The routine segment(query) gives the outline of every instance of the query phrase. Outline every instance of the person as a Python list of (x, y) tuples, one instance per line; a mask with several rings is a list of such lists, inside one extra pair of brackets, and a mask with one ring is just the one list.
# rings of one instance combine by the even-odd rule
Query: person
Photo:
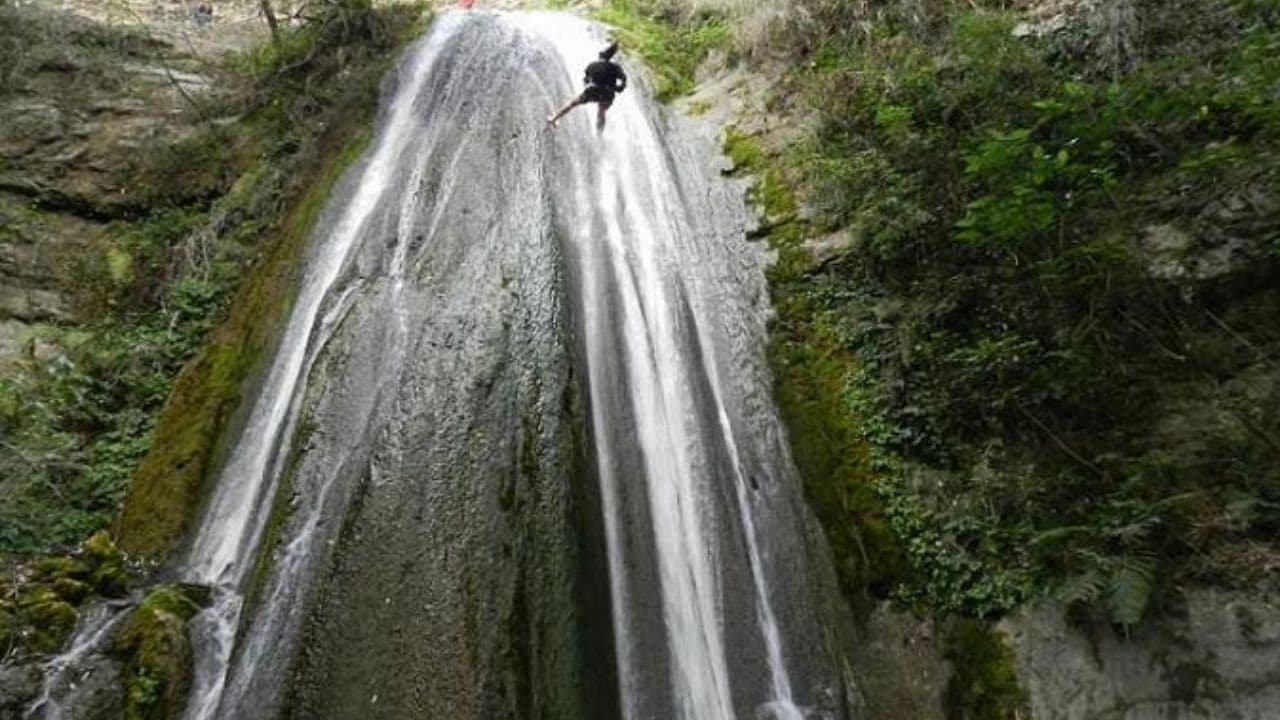
[(616, 94), (624, 91), (627, 86), (627, 78), (621, 67), (611, 59), (620, 48), (616, 40), (599, 53), (599, 59), (590, 63), (586, 68), (584, 74), (584, 82), (586, 86), (583, 92), (555, 114), (548, 118), (548, 124), (554, 128), (558, 120), (574, 108), (587, 103), (597, 103), (597, 131), (603, 131), (606, 113), (610, 107)]

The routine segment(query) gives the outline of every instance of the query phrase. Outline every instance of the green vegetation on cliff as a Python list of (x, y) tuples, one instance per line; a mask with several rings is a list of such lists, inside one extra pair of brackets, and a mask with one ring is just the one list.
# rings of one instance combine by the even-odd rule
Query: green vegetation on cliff
[[(989, 617), (1050, 588), (1122, 625), (1135, 624), (1155, 601), (1157, 586), (1191, 581), (1251, 585), (1263, 579), (1249, 559), (1276, 558), (1275, 531), (1280, 525), (1280, 352), (1280, 252), (1280, 64), (1280, 10), (1259, 2), (1130, 2), (1121, 8), (1067, 8), (1059, 21), (1042, 25), (995, 2), (862, 3), (815, 0), (805, 4), (808, 20), (778, 28), (768, 40), (792, 55), (793, 68), (780, 90), (812, 123), (803, 143), (784, 151), (762, 150), (756, 164), (768, 169), (760, 187), (796, 187), (810, 238), (841, 229), (848, 241), (821, 258), (797, 251), (796, 222), (767, 228), (784, 259), (773, 271), (779, 392), (794, 436), (815, 432), (867, 459), (842, 468), (804, 468), (809, 437), (793, 437), (812, 497), (840, 555), (850, 525), (877, 529), (883, 517), (907, 559), (895, 595), (923, 607)], [(790, 399), (796, 396), (840, 398), (836, 418)], [(832, 505), (838, 489), (852, 483), (869, 503)], [(856, 427), (863, 446), (842, 438)]]
[(693, 87), (697, 68), (711, 50), (728, 48), (730, 37), (725, 20), (715, 13), (688, 10), (682, 4), (655, 0), (609, 0), (593, 14), (597, 19), (616, 28), (615, 37), (626, 52), (633, 52), (642, 57), (654, 75), (654, 94), (660, 100), (668, 100), (690, 91)]

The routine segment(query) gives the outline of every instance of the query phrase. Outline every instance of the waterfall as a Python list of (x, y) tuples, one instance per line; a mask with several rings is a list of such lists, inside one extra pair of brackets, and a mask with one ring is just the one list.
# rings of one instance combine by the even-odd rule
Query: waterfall
[(594, 132), (594, 108), (577, 110), (553, 130), (542, 119), (575, 93), (581, 69), (605, 43), (605, 29), (564, 13), (445, 12), (401, 60), (384, 93), (384, 105), (366, 155), (343, 176), (313, 236), (296, 300), (264, 382), (225, 464), (181, 570), (184, 579), (215, 587), (214, 601), (194, 622), (197, 673), (186, 718), (529, 717), (834, 720), (853, 716), (840, 648), (846, 641), (826, 550), (805, 510), (774, 408), (764, 351), (767, 310), (763, 249), (746, 243), (742, 189), (719, 175), (709, 132), (654, 105), (642, 80), (616, 99), (603, 134)]

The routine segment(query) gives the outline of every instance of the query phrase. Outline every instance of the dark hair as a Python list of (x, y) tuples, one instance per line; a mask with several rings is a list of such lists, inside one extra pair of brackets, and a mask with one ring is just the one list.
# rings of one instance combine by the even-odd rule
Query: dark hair
[(619, 46), (617, 41), (612, 42), (603, 50), (599, 54), (600, 59), (605, 60), (610, 60), (618, 50)]

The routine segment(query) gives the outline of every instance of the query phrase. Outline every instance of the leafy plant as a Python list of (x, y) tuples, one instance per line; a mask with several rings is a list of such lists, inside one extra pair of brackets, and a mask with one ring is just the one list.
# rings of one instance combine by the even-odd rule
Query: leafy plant
[[(904, 553), (896, 595), (910, 603), (982, 616), (995, 615), (1051, 588), (1125, 627), (1148, 615), (1162, 588), (1189, 576), (1227, 578), (1229, 570), (1205, 568), (1234, 542), (1280, 552), (1269, 535), (1267, 503), (1274, 502), (1272, 438), (1280, 429), (1259, 385), (1234, 414), (1245, 419), (1216, 425), (1179, 408), (1180, 401), (1244, 379), (1241, 373), (1280, 348), (1274, 328), (1276, 263), (1277, 65), (1262, 59), (1275, 54), (1280, 17), (1264, 4), (1217, 0), (1193, 14), (1180, 2), (1125, 28), (1123, 56), (1106, 57), (1087, 18), (1043, 38), (1014, 36), (1015, 16), (990, 3), (845, 3), (810, 0), (802, 5), (814, 22), (787, 25), (795, 68), (778, 88), (781, 107), (799, 103), (811, 128), (786, 152), (750, 159), (754, 172), (801, 181), (787, 185), (814, 235), (839, 226), (856, 239), (842, 256), (818, 269), (791, 254), (807, 238), (788, 223), (769, 230), (781, 261), (770, 270), (778, 338), (791, 358), (822, 352), (833, 361), (806, 365), (840, 386), (848, 424), (859, 429), (885, 519)], [(1199, 259), (1229, 246), (1250, 259), (1217, 280), (1193, 277)], [(1180, 440), (1169, 428), (1203, 421), (1205, 439)], [(1153, 271), (1153, 262), (1182, 263), (1186, 255), (1185, 275), (1171, 279)], [(778, 372), (783, 386), (805, 384), (790, 367)], [(824, 497), (820, 478), (808, 478), (811, 496)]]
[(600, 20), (617, 28), (616, 35), (625, 51), (633, 51), (639, 54), (656, 76), (655, 96), (660, 100), (666, 101), (692, 90), (696, 70), (710, 51), (729, 47), (729, 29), (722, 17), (709, 13), (684, 13), (673, 7), (651, 0), (610, 0), (594, 14)]

